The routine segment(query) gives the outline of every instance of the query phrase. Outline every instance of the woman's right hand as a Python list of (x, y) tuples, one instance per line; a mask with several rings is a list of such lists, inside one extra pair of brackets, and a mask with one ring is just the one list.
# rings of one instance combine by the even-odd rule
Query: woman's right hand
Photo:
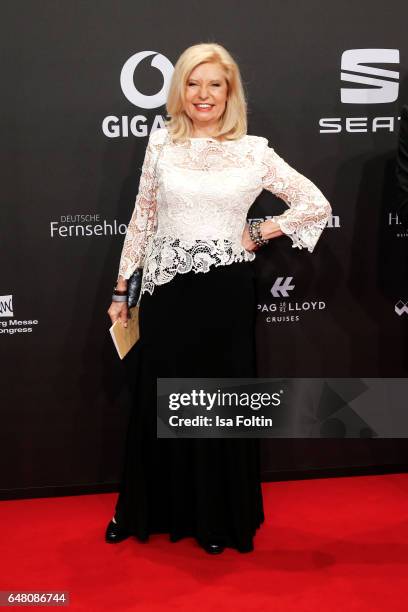
[(112, 301), (111, 305), (107, 312), (111, 320), (112, 324), (117, 320), (121, 322), (124, 327), (127, 327), (127, 323), (129, 316), (130, 318), (127, 302), (120, 302)]

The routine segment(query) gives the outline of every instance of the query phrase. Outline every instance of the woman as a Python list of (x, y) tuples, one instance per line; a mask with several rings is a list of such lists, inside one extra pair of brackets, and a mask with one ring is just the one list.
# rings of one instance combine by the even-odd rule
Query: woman
[[(144, 266), (140, 305), (140, 339), (136, 346), (138, 366), (135, 402), (129, 425), (124, 472), (115, 514), (106, 529), (106, 542), (120, 542), (131, 534), (146, 541), (151, 533), (168, 533), (172, 542), (190, 535), (209, 553), (221, 553), (227, 546), (244, 553), (253, 550), (253, 536), (264, 519), (259, 463), (259, 439), (156, 439), (156, 377), (256, 377), (254, 337), (255, 300), (252, 262), (256, 248), (283, 234), (290, 236), (294, 247), (313, 249), (331, 212), (330, 205), (315, 185), (288, 165), (268, 144), (266, 138), (247, 135), (246, 103), (238, 66), (226, 49), (217, 44), (199, 44), (185, 49), (176, 64), (167, 101), (168, 123), (150, 135), (142, 170), (138, 194), (123, 246), (117, 284), (108, 313), (113, 323), (117, 319), (127, 326), (128, 310), (123, 297), (126, 293), (127, 281), (137, 266)], [(290, 207), (285, 213), (252, 227), (246, 223), (246, 212), (263, 188), (282, 198)]]

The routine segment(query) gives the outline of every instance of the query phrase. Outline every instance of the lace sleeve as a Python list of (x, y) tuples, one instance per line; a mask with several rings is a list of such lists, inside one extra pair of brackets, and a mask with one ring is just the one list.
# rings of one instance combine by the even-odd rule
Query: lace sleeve
[(157, 218), (156, 211), (155, 180), (155, 163), (159, 148), (159, 137), (155, 133), (162, 130), (156, 130), (156, 132), (152, 132), (147, 145), (140, 178), (138, 191), (133, 212), (129, 223), (127, 229), (121, 254), (118, 275), (121, 275), (124, 279), (128, 279), (137, 267), (142, 267), (144, 263), (146, 248), (148, 240), (155, 231)]
[(264, 173), (262, 179), (263, 188), (270, 191), (283, 200), (290, 207), (282, 214), (271, 218), (279, 225), (283, 233), (289, 236), (293, 242), (292, 248), (307, 248), (309, 252), (313, 252), (315, 246), (331, 214), (331, 206), (322, 193), (313, 182), (294, 169), (269, 146), (267, 139), (265, 143), (262, 160), (264, 167)]

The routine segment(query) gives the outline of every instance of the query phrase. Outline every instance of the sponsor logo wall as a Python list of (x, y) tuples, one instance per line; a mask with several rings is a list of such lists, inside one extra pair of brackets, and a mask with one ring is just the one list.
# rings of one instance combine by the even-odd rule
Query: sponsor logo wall
[[(239, 61), (248, 98), (249, 133), (266, 136), (271, 146), (294, 167), (315, 182), (332, 203), (333, 214), (314, 253), (292, 249), (289, 238), (280, 238), (258, 253), (254, 264), (257, 277), (257, 349), (260, 376), (405, 377), (407, 361), (407, 231), (395, 211), (395, 159), (402, 105), (408, 103), (407, 62), (408, 45), (404, 20), (394, 20), (406, 5), (396, 1), (392, 18), (384, 14), (382, 3), (365, 0), (356, 7), (352, 22), (340, 6), (325, 6), (328, 22), (321, 21), (321, 3), (314, 0), (307, 6), (315, 43), (311, 46), (302, 11), (289, 3), (279, 7), (281, 26), (271, 34), (270, 23), (275, 21), (277, 7), (269, 7), (270, 15), (248, 4), (232, 29), (228, 5), (183, 6), (184, 19), (169, 20), (162, 1), (152, 6), (123, 2), (119, 19), (113, 5), (88, 7), (83, 15), (68, 4), (56, 11), (48, 0), (39, 10), (47, 12), (47, 21), (39, 18), (37, 2), (28, 1), (22, 16), (15, 5), (8, 8), (9, 23), (24, 22), (28, 27), (10, 28), (3, 41), (9, 53), (4, 65), (3, 157), (10, 167), (2, 183), (2, 208), (8, 216), (1, 226), (2, 276), (0, 284), (0, 344), (4, 351), (2, 400), (4, 432), (18, 431), (18, 444), (5, 434), (0, 446), (12, 471), (2, 475), (0, 487), (5, 497), (41, 490), (49, 493), (76, 485), (82, 491), (100, 486), (115, 487), (120, 475), (125, 432), (131, 404), (134, 356), (120, 364), (108, 332), (108, 309), (125, 232), (132, 213), (148, 135), (164, 124), (166, 95), (179, 52), (214, 32), (210, 14), (217, 10), (217, 40), (227, 46)], [(347, 441), (310, 442), (277, 440), (264, 442), (263, 471), (266, 478), (281, 470), (379, 464), (398, 461), (399, 451), (390, 441)], [(269, 218), (287, 208), (281, 200), (264, 191), (249, 212), (249, 218)], [(23, 460), (17, 448), (29, 449)], [(93, 44), (89, 47), (91, 23)]]

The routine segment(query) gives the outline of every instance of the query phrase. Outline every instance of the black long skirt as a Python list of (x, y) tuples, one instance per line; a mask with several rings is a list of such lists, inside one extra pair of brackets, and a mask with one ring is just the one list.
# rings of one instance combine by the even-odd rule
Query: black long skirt
[(195, 537), (199, 543), (218, 541), (241, 552), (253, 551), (253, 538), (264, 517), (260, 475), (259, 440), (239, 438), (173, 439), (157, 438), (156, 377), (252, 377), (256, 376), (254, 331), (255, 319), (255, 293), (253, 268), (250, 262), (237, 262), (226, 266), (214, 266), (206, 273), (177, 274), (170, 282), (156, 287), (152, 295), (144, 293), (139, 304), (140, 340), (132, 350), (137, 364), (134, 391), (134, 402), (128, 429), (123, 475), (115, 515), (116, 521), (139, 539), (145, 542), (152, 533), (168, 533), (172, 542), (185, 537)]

